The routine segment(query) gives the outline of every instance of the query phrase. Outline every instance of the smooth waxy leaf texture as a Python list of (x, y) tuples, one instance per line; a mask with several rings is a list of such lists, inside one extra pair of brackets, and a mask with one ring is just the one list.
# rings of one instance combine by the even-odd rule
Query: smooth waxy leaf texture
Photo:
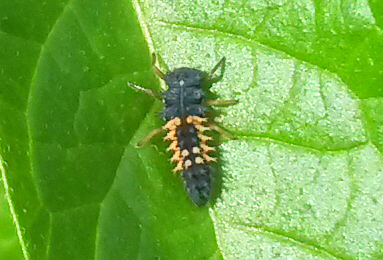
[[(0, 97), (2, 176), (25, 255), (31, 259), (379, 259), (383, 257), (382, 171), (383, 123), (382, 5), (375, 1), (250, 1), (186, 1), (70, 1), (1, 3), (0, 18), (1, 93)], [(158, 135), (142, 148), (135, 148), (135, 143), (162, 122), (157, 116), (161, 103), (130, 87), (136, 85), (157, 91), (161, 88), (150, 67), (150, 51), (158, 53), (160, 69), (165, 72), (183, 65), (209, 71), (223, 55), (228, 58), (223, 79), (211, 88), (212, 95), (222, 99), (239, 99), (239, 104), (218, 109), (214, 120), (238, 137), (236, 141), (219, 137), (217, 173), (212, 201), (208, 207), (197, 208), (189, 200), (178, 177), (172, 175), (165, 144)]]

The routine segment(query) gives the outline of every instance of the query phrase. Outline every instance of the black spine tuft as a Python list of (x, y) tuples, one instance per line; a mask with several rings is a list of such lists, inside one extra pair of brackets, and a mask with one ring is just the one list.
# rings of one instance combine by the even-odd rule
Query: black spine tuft
[(209, 200), (212, 179), (211, 176), (212, 166), (205, 164), (200, 165), (194, 165), (187, 169), (183, 171), (182, 175), (184, 179), (184, 186), (193, 202), (200, 207), (205, 205)]
[[(198, 156), (202, 161), (202, 155), (198, 153), (193, 153), (193, 148), (195, 147), (200, 148), (200, 142), (198, 136), (198, 131), (193, 124), (189, 124), (185, 123), (185, 125), (182, 125), (177, 128), (177, 136), (178, 144), (180, 148), (181, 152), (186, 150), (190, 153), (183, 158), (183, 163), (184, 169), (182, 173), (184, 180), (184, 186), (192, 200), (197, 206), (204, 206), (208, 202), (211, 185), (211, 175), (212, 167), (208, 165), (203, 162), (199, 164), (195, 162)], [(188, 162), (192, 162), (190, 166), (187, 166)]]

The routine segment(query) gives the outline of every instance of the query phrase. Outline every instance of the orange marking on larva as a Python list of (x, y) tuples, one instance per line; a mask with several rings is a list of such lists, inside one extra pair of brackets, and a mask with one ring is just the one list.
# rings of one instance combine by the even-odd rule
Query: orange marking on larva
[(171, 130), (175, 130), (177, 126), (181, 125), (181, 121), (180, 118), (176, 117), (177, 118), (174, 118), (168, 121), (163, 128), (166, 129)]
[(192, 153), (195, 154), (199, 154), (200, 152), (200, 148), (198, 147), (193, 147), (192, 149)]
[(181, 124), (181, 119), (178, 117), (176, 117), (173, 119), (176, 126), (180, 126)]
[(183, 170), (182, 161), (180, 161), (176, 164), (178, 165), (173, 169), (173, 173), (177, 173), (175, 172), (179, 171)]
[(199, 123), (206, 122), (209, 120), (207, 118), (203, 118), (198, 116), (190, 116), (194, 119), (192, 120)]
[(193, 117), (192, 116), (188, 116), (186, 119), (186, 122), (189, 124), (193, 123)]
[(176, 140), (174, 140), (167, 149), (167, 151), (173, 150), (171, 151), (176, 151), (178, 147), (178, 141)]
[(173, 123), (172, 121), (168, 121), (162, 128), (166, 130), (174, 130), (176, 128)]
[(215, 151), (215, 148), (213, 147), (209, 147), (208, 145), (204, 144), (200, 144), (200, 146), (203, 150), (205, 154), (206, 153), (210, 151)]
[(217, 158), (211, 157), (209, 155), (205, 154), (202, 155), (203, 157), (207, 162), (212, 161), (216, 162), (217, 160)]
[(204, 162), (203, 158), (199, 157), (196, 157), (195, 159), (195, 163), (198, 164), (203, 164)]
[(199, 139), (204, 143), (209, 140), (212, 140), (212, 137), (206, 136), (202, 134), (198, 134)]
[(195, 125), (195, 127), (199, 132), (204, 133), (202, 132), (206, 131), (211, 129), (209, 127), (205, 127), (201, 125)]
[(175, 141), (177, 139), (176, 136), (176, 132), (175, 130), (171, 130), (171, 132), (170, 130), (164, 138), (164, 140), (170, 140)]
[(189, 156), (189, 151), (186, 149), (184, 149), (181, 154), (183, 156), (181, 157), (185, 157)]
[(188, 169), (191, 165), (192, 167), (192, 161), (189, 159), (185, 161), (184, 165), (185, 169)]
[(177, 162), (182, 160), (180, 156), (181, 154), (180, 150), (176, 150), (174, 154), (171, 159), (172, 163), (173, 161), (177, 161)]
[(198, 116), (189, 116), (186, 118), (186, 122), (190, 124), (191, 123), (200, 125), (202, 122), (206, 122), (209, 120), (206, 118), (202, 118)]

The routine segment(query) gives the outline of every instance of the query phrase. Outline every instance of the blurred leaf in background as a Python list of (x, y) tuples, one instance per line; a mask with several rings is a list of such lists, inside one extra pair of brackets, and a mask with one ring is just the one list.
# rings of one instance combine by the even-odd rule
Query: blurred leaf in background
[[(383, 46), (382, 42), (383, 6), (379, 1), (212, 1), (90, 1), (0, 1), (0, 130), (3, 179), (23, 248), (30, 259), (338, 259), (383, 259), (383, 164), (381, 155), (383, 150)], [(152, 129), (162, 123), (157, 116), (161, 103), (129, 87), (137, 85), (158, 91), (162, 88), (150, 69), (150, 51), (157, 52), (161, 71), (187, 66), (209, 71), (224, 55), (227, 60), (224, 78), (210, 89), (219, 99), (239, 99), (238, 105), (217, 109), (216, 121), (237, 136), (237, 140), (220, 139), (214, 197), (209, 207), (197, 208), (189, 201), (178, 177), (172, 175), (166, 145), (158, 135), (140, 150), (133, 145)], [(20, 256), (19, 247), (13, 253)]]

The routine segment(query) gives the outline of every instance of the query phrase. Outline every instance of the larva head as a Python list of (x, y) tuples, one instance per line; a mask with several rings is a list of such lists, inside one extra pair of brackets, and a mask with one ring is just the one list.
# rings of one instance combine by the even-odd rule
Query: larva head
[(201, 88), (201, 82), (203, 81), (204, 75), (205, 73), (196, 69), (188, 68), (179, 68), (165, 74), (165, 80), (169, 88), (176, 88), (185, 87), (183, 88), (194, 87)]

